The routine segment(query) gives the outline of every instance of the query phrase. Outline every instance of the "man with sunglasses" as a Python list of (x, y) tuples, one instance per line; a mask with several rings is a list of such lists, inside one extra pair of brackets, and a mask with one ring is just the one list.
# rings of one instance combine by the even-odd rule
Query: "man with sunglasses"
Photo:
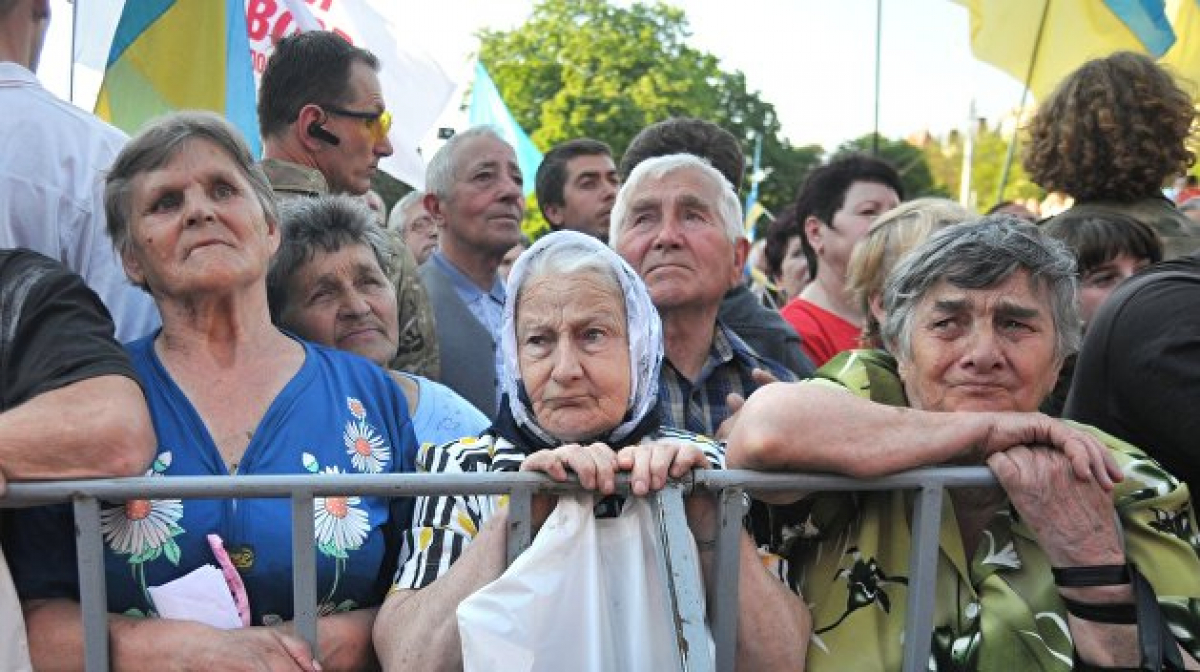
[[(309, 31), (280, 39), (263, 72), (259, 92), (258, 113), (263, 145), (262, 166), (278, 198), (344, 193), (363, 196), (370, 188), (379, 160), (392, 154), (393, 148), (388, 138), (392, 117), (386, 108), (378, 75), (379, 61), (371, 52), (353, 45), (332, 31)], [(426, 293), (417, 276), (415, 259), (403, 244), (397, 241), (394, 282), (400, 308), (400, 349), (391, 367), (437, 380), (440, 367), (433, 315)]]

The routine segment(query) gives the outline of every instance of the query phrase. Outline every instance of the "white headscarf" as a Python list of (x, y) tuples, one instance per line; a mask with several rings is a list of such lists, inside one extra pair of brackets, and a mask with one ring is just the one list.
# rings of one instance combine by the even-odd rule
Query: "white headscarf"
[(631, 384), (626, 414), (621, 423), (606, 436), (596, 438), (614, 444), (629, 436), (657, 405), (658, 379), (664, 350), (661, 320), (642, 279), (623, 259), (596, 238), (573, 231), (561, 230), (544, 236), (518, 258), (510, 272), (504, 309), (501, 344), (503, 349), (504, 375), (501, 385), (516, 425), (550, 445), (556, 445), (561, 442), (538, 425), (533, 412), (526, 404), (527, 397), (521, 394), (519, 361), (516, 337), (516, 307), (531, 264), (542, 255), (570, 249), (582, 248), (605, 262), (619, 280), (626, 308)]

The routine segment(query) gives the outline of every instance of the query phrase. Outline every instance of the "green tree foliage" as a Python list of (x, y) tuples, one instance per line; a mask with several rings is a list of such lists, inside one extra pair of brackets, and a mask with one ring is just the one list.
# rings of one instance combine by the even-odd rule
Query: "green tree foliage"
[[(897, 140), (878, 136), (878, 156), (890, 162), (900, 175), (905, 191), (906, 199), (928, 196), (948, 197), (949, 193), (945, 186), (936, 181), (926, 157), (920, 148), (904, 140)], [(842, 144), (834, 154), (834, 158), (853, 153), (874, 154), (876, 134), (870, 133), (859, 138)]]
[[(648, 124), (675, 116), (700, 117), (721, 125), (743, 141), (749, 174), (753, 144), (752, 133), (764, 133), (762, 166), (771, 172), (760, 185), (759, 202), (776, 212), (792, 200), (802, 175), (820, 159), (820, 146), (794, 147), (782, 137), (773, 105), (748, 89), (743, 73), (722, 71), (717, 57), (689, 46), (690, 29), (683, 11), (663, 4), (616, 6), (604, 0), (541, 0), (525, 25), (510, 31), (482, 31), (480, 56), (514, 116), (541, 150), (573, 137), (589, 137), (604, 140), (619, 157), (635, 134)], [(526, 221), (526, 230), (534, 234), (543, 225), (534, 205)]]
[[(997, 202), (997, 192), (1008, 149), (1008, 138), (997, 129), (989, 127), (985, 122), (981, 122), (976, 130), (973, 153), (971, 183), (971, 202), (978, 211), (985, 212)], [(960, 191), (965, 139), (959, 131), (953, 131), (942, 137), (934, 137), (923, 149), (936, 181), (945, 186), (946, 191), (956, 198)], [(1040, 200), (1045, 196), (1044, 190), (1030, 180), (1022, 165), (1019, 147), (1010, 169), (1002, 201), (1033, 198)]]

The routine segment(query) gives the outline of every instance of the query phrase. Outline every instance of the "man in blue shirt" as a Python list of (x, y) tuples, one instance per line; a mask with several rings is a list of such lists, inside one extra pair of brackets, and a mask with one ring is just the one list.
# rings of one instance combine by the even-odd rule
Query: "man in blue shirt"
[(441, 226), (440, 247), (419, 270), (434, 310), (441, 361), (441, 381), (466, 399), (493, 420), (499, 403), (499, 337), (506, 291), (496, 272), (506, 252), (519, 242), (525, 206), (521, 174), (514, 150), (491, 127), (475, 127), (454, 136), (434, 155), (427, 170), (425, 207)]

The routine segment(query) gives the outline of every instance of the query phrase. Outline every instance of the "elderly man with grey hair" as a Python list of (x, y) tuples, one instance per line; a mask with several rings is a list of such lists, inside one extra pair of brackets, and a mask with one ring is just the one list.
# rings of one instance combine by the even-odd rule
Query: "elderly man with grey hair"
[(513, 148), (491, 127), (479, 126), (455, 135), (434, 155), (427, 170), (424, 206), (441, 225), (440, 247), (419, 269), (434, 312), (442, 363), (441, 381), (467, 399), (488, 417), (494, 419), (499, 403), (500, 359), (499, 337), (505, 294), (504, 284), (496, 272), (506, 252), (520, 240), (525, 203), (522, 191), (523, 178)]
[(739, 281), (749, 245), (741, 231), (742, 215), (739, 201), (729, 181), (706, 160), (690, 154), (675, 154), (647, 159), (634, 168), (618, 194), (612, 215), (609, 243), (644, 279), (664, 325), (666, 359), (660, 373), (659, 398), (664, 422), (700, 434), (713, 435), (735, 409), (729, 403), (730, 394), (745, 398), (767, 380), (763, 372), (780, 381), (795, 381), (795, 374), (774, 361), (761, 356), (717, 318), (725, 293)]
[(387, 221), (387, 229), (400, 238), (404, 245), (411, 251), (418, 265), (423, 264), (433, 253), (438, 248), (439, 230), (437, 223), (425, 207), (424, 202), (426, 192), (419, 190), (414, 190), (405, 195), (394, 207)]
[[(833, 358), (808, 382), (767, 386), (748, 399), (730, 436), (728, 465), (755, 469), (835, 472), (867, 479), (910, 468), (948, 463), (989, 466), (999, 487), (952, 490), (941, 527), (931, 661), (940, 670), (1175, 669), (1196, 669), (1200, 628), (1200, 564), (1188, 489), (1139, 449), (1092, 428), (1051, 419), (1035, 411), (1054, 384), (1060, 364), (1079, 347), (1080, 331), (1074, 258), (1064, 246), (1011, 216), (998, 215), (946, 228), (912, 251), (891, 274), (884, 289), (883, 350), (852, 350)], [(808, 658), (809, 670), (899, 669), (909, 570), (911, 497), (899, 490), (855, 494), (831, 493), (776, 500), (765, 544), (780, 556), (780, 569), (812, 605), (815, 632)]]

